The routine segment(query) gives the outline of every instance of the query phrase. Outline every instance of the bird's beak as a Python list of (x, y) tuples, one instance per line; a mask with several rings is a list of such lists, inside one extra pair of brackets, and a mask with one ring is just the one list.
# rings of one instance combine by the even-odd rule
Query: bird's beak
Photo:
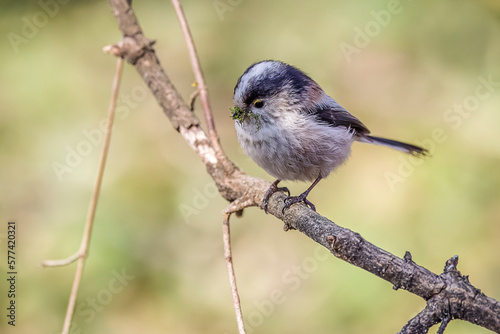
[(239, 108), (238, 106), (234, 106), (236, 107), (229, 109), (233, 112), (232, 114), (232, 118), (236, 120), (243, 121), (244, 119), (247, 115), (248, 111), (243, 110), (245, 109)]

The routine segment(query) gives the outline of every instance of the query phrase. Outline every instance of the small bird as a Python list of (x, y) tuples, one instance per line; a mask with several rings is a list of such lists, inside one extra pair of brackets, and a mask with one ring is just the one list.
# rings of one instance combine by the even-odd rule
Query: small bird
[[(365, 125), (324, 92), (322, 88), (306, 74), (297, 68), (280, 61), (265, 60), (253, 64), (240, 76), (234, 89), (234, 108), (230, 108), (235, 124), (238, 140), (245, 153), (276, 180), (267, 191), (263, 200), (263, 207), (266, 213), (269, 199), (273, 193), (279, 190), (287, 192), (283, 212), (293, 204), (301, 202), (316, 211), (315, 207), (306, 197), (321, 179), (325, 178), (349, 157), (352, 143), (355, 141), (386, 146), (414, 155), (424, 155), (428, 153), (426, 149), (398, 141), (372, 136)], [(311, 186), (299, 196), (291, 196), (288, 188), (278, 188), (278, 183), (283, 180), (302, 181), (312, 181)]]

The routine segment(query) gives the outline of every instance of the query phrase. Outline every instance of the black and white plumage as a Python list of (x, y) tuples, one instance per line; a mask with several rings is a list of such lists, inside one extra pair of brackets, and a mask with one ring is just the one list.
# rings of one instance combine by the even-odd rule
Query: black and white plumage
[(309, 192), (321, 179), (326, 177), (349, 157), (352, 143), (356, 141), (387, 146), (410, 154), (423, 155), (428, 151), (420, 147), (388, 139), (370, 136), (370, 132), (365, 125), (325, 93), (319, 85), (299, 69), (279, 61), (267, 60), (252, 64), (238, 80), (234, 90), (234, 100), (235, 110), (241, 110), (243, 115), (235, 122), (238, 140), (245, 153), (271, 175), (277, 179), (266, 194), (263, 202), (266, 212), (268, 199), (277, 190), (286, 188), (277, 188), (277, 184), (282, 180), (305, 181), (315, 181), (302, 195), (295, 197), (288, 197), (285, 201), (285, 209), (296, 202), (303, 202), (315, 210), (315, 206), (306, 199)]

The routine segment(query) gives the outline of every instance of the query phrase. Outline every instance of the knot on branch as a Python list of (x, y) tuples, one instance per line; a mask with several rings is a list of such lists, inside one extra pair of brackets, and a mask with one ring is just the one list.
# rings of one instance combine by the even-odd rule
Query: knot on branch
[(453, 319), (461, 319), (500, 333), (500, 305), (494, 300), (486, 296), (469, 282), (468, 276), (462, 274), (457, 270), (458, 260), (458, 256), (454, 256), (446, 261), (443, 273), (438, 277), (443, 281), (444, 285), (442, 289), (428, 299), (425, 309), (412, 319), (408, 323), (398, 334), (427, 333), (430, 327), (438, 323), (442, 323), (437, 333), (443, 333), (448, 323)]
[(137, 34), (133, 36), (125, 36), (119, 41), (117, 45), (119, 52), (119, 56), (127, 60), (130, 64), (135, 65), (138, 59), (142, 57), (146, 52), (154, 52), (153, 46), (155, 42), (154, 40), (150, 40), (141, 34)]
[(482, 292), (470, 283), (467, 275), (462, 275), (457, 268), (458, 262), (458, 256), (456, 255), (446, 261), (443, 273), (439, 276), (442, 278), (446, 285), (442, 292), (438, 294), (439, 298), (446, 298), (445, 304), (441, 302), (442, 306), (449, 305), (449, 313), (452, 318), (456, 318), (463, 319), (465, 315), (466, 310), (470, 310), (476, 302), (476, 297)]

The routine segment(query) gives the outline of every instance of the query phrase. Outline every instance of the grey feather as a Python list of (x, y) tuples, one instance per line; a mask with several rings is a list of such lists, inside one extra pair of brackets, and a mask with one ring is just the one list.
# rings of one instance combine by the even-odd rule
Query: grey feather
[(315, 112), (319, 120), (333, 126), (343, 126), (350, 129), (354, 130), (357, 135), (366, 135), (370, 133), (367, 127), (357, 118), (351, 114), (346, 110), (340, 106), (336, 107), (328, 107), (320, 109)]

